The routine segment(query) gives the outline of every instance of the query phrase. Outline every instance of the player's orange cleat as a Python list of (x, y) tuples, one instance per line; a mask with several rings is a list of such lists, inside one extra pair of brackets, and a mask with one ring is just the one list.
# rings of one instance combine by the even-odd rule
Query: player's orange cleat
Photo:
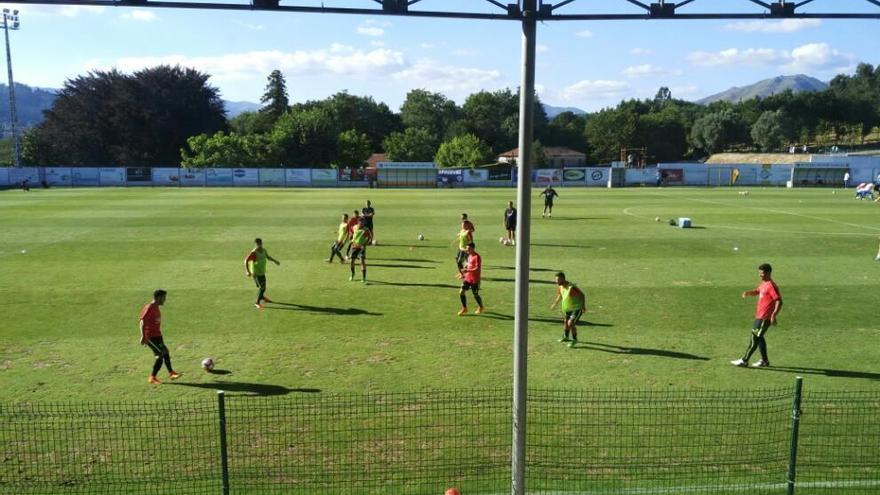
[(458, 316), (462, 316), (468, 313), (468, 311), (466, 307), (464, 308), (462, 308), (458, 313), (457, 312)]
[(476, 315), (482, 314), (484, 310), (484, 307), (482, 306), (478, 306), (475, 312)]
[(162, 383), (153, 375), (150, 375), (148, 378), (147, 382), (151, 384), (158, 385)]
[(169, 378), (172, 380), (174, 380), (180, 377), (182, 374), (178, 372), (172, 371), (170, 372), (169, 373)]
[(254, 306), (255, 308), (259, 310), (259, 309), (263, 309), (263, 305), (258, 303), (255, 303)]

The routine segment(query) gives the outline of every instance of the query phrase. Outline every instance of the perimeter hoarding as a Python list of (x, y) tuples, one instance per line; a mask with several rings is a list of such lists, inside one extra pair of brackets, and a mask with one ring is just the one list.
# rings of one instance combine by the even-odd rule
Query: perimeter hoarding
[(259, 185), (259, 176), (258, 169), (232, 168), (233, 179), (233, 183), (236, 187), (240, 186), (250, 187)]
[(285, 169), (259, 169), (259, 182), (260, 186), (271, 187), (283, 187), (285, 184)]
[(99, 177), (99, 169), (95, 167), (76, 167), (71, 169), (72, 181), (73, 186), (100, 186)]
[(206, 175), (204, 169), (182, 168), (180, 170), (180, 185), (190, 187), (202, 187), (206, 185)]
[(585, 179), (587, 186), (596, 187), (607, 187), (608, 181), (609, 168), (607, 167), (602, 168), (596, 167), (585, 169)]
[(12, 185), (16, 185), (26, 180), (28, 181), (30, 187), (35, 187), (39, 185), (40, 179), (40, 169), (32, 167), (19, 167), (17, 168), (13, 167), (8, 169), (9, 177), (9, 183)]
[(335, 186), (337, 183), (337, 171), (334, 169), (311, 169), (311, 184), (318, 186)]
[(233, 169), (229, 168), (208, 168), (205, 170), (206, 184), (213, 187), (217, 186), (222, 187), (230, 187), (234, 185), (233, 173)]
[(100, 186), (125, 186), (126, 182), (126, 169), (119, 167), (102, 167), (98, 169), (99, 176), (98, 178)]
[(286, 183), (288, 186), (293, 185), (307, 185), (311, 184), (311, 173), (310, 169), (286, 169)]
[(533, 178), (533, 183), (543, 185), (553, 184), (557, 185), (561, 183), (562, 177), (562, 171), (559, 169), (538, 169), (534, 171)]
[(438, 169), (437, 172), (436, 179), (438, 187), (454, 187), (463, 183), (464, 177), (461, 169)]
[(152, 177), (152, 167), (128, 167), (126, 170), (126, 181), (128, 186), (153, 186)]
[(153, 171), (152, 181), (155, 186), (179, 186), (180, 174), (179, 168), (155, 168)]
[(0, 186), (7, 186), (10, 184), (9, 181), (9, 177), (8, 168), (4, 167), (0, 167)]
[(72, 186), (72, 181), (71, 168), (67, 167), (52, 167), (44, 169), (44, 177), (47, 183), (51, 186)]
[(487, 170), (479, 169), (472, 169), (468, 168), (463, 170), (463, 176), (465, 184), (477, 185), (486, 184), (489, 179), (489, 173)]
[(581, 185), (585, 184), (586, 180), (586, 168), (565, 168), (562, 173), (562, 177), (565, 185)]

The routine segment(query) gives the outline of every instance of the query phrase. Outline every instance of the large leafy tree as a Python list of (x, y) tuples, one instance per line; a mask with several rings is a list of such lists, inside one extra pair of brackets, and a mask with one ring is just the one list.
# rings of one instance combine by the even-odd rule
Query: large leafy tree
[(371, 154), (371, 144), (367, 135), (351, 129), (338, 134), (337, 143), (337, 155), (335, 165), (339, 168), (349, 168), (354, 169), (362, 167)]
[(742, 117), (732, 109), (725, 109), (720, 111), (707, 114), (697, 120), (691, 130), (691, 139), (694, 146), (708, 153), (714, 153), (725, 150), (735, 144), (746, 142), (746, 129)]
[(438, 167), (443, 168), (476, 167), (475, 166), (486, 163), (492, 159), (492, 153), (490, 148), (477, 137), (471, 134), (466, 134), (455, 138), (441, 144), (434, 161)]
[(783, 109), (772, 111), (765, 111), (751, 127), (751, 136), (754, 142), (759, 146), (761, 150), (766, 152), (777, 151), (786, 143), (792, 140), (796, 134), (795, 129)]
[[(516, 147), (518, 139), (519, 117), (519, 93), (508, 89), (493, 92), (483, 91), (469, 95), (462, 107), (462, 118), (465, 130), (484, 141), (497, 154)], [(534, 111), (534, 139), (543, 139), (546, 132), (548, 120), (540, 100), (536, 96)]]
[(548, 124), (545, 140), (549, 146), (562, 146), (583, 152), (587, 151), (587, 142), (584, 134), (586, 125), (586, 120), (584, 116), (576, 114), (567, 110), (555, 116)]
[(459, 115), (460, 111), (454, 102), (447, 99), (444, 95), (427, 91), (422, 89), (417, 89), (409, 92), (401, 108), (400, 117), (405, 128), (414, 128), (423, 129), (433, 136), (437, 143), (447, 137), (451, 137), (448, 131)]
[(317, 107), (283, 114), (276, 123), (270, 136), (270, 140), (281, 164), (290, 167), (325, 167), (336, 161), (339, 132), (331, 113), (325, 108)]
[(29, 163), (81, 165), (179, 165), (181, 150), (190, 136), (215, 133), (226, 128), (224, 108), (217, 89), (207, 84), (209, 76), (192, 69), (166, 66), (158, 66), (127, 75), (114, 70), (106, 72), (96, 71), (66, 82), (51, 109), (45, 113), (45, 120), (32, 131), (25, 158)]
[(285, 79), (281, 71), (276, 69), (271, 72), (267, 79), (267, 85), (264, 93), (260, 101), (264, 105), (260, 110), (261, 113), (268, 114), (274, 121), (289, 109), (289, 102)]
[(270, 154), (271, 146), (267, 135), (257, 134), (244, 135), (233, 133), (225, 133), (221, 131), (211, 136), (202, 134), (188, 138), (187, 147), (181, 150), (182, 156), (181, 165), (194, 168), (232, 166), (259, 166), (270, 165), (276, 161)]
[(591, 147), (591, 159), (595, 162), (608, 162), (619, 159), (621, 148), (637, 146), (637, 139), (639, 116), (632, 108), (622, 108), (620, 109), (605, 109), (587, 118), (585, 130), (586, 138)]
[(353, 129), (359, 133), (366, 134), (370, 140), (372, 151), (376, 152), (381, 151), (383, 138), (388, 135), (403, 128), (399, 115), (393, 113), (385, 103), (377, 103), (370, 97), (355, 96), (343, 91), (321, 101), (311, 101), (304, 104), (294, 105), (292, 112), (296, 113), (318, 108), (327, 113), (336, 129), (334, 137), (344, 130)]
[(390, 161), (431, 161), (436, 154), (439, 144), (435, 135), (431, 134), (427, 129), (416, 127), (409, 127), (403, 132), (396, 132), (392, 133), (384, 140), (383, 145), (385, 151)]

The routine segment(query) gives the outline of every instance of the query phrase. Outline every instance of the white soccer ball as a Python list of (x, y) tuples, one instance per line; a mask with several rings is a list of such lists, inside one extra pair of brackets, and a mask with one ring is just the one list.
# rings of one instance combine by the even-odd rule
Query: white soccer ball
[(377, 240), (373, 239), (371, 242), (372, 245), (378, 245), (378, 244)]
[(201, 365), (204, 370), (209, 372), (213, 370), (215, 365), (215, 364), (212, 358), (206, 358), (202, 360)]
[(418, 240), (423, 241), (425, 238), (423, 234), (419, 234), (418, 236)]
[(655, 222), (659, 222), (661, 221), (660, 217), (655, 217)]
[(506, 243), (506, 238), (502, 237), (499, 237), (499, 243), (504, 244)]
[(26, 254), (27, 252), (27, 250), (26, 249), (22, 249), (21, 252), (21, 254)]
[(739, 248), (735, 246), (733, 249), (734, 251), (738, 251)]

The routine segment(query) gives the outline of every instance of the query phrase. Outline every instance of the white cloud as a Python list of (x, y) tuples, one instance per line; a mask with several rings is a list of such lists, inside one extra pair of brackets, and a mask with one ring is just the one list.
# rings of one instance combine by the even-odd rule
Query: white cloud
[(459, 48), (461, 49), (457, 49), (452, 52), (455, 55), (465, 57), (470, 57), (475, 56), (477, 52), (474, 50), (470, 48)]
[(647, 56), (655, 54), (654, 50), (645, 48), (641, 48), (637, 47), (630, 50), (630, 54), (636, 56)]
[(672, 94), (673, 98), (685, 98), (691, 97), (699, 93), (700, 90), (699, 87), (692, 85), (688, 85), (686, 86), (674, 86), (669, 88)]
[(370, 45), (371, 45), (375, 47), (381, 47), (385, 46), (385, 42), (381, 40), (371, 40)]
[(376, 37), (384, 35), (386, 28), (391, 26), (391, 23), (386, 21), (379, 21), (371, 19), (368, 19), (358, 26), (356, 30), (358, 34)]
[(142, 10), (133, 10), (129, 12), (121, 15), (120, 18), (127, 20), (137, 21), (142, 22), (153, 22), (159, 20), (159, 17), (155, 15), (152, 11)]
[(790, 62), (783, 66), (783, 70), (793, 73), (830, 70), (837, 71), (847, 71), (855, 65), (857, 59), (851, 54), (847, 54), (832, 48), (826, 43), (810, 43), (793, 49), (790, 54)]
[(576, 36), (586, 38), (590, 38), (594, 35), (593, 34), (590, 30), (583, 30), (576, 33), (575, 34)]
[(625, 75), (630, 78), (649, 77), (671, 75), (680, 75), (682, 71), (676, 70), (668, 70), (649, 64), (642, 64), (628, 67), (621, 72)]
[(539, 53), (547, 52), (550, 50), (548, 46), (543, 44), (537, 44), (536, 47), (536, 52)]
[(856, 60), (855, 56), (832, 48), (826, 43), (811, 43), (789, 50), (779, 50), (767, 48), (752, 48), (741, 50), (734, 48), (724, 50), (717, 52), (693, 52), (687, 58), (694, 65), (708, 67), (733, 66), (774, 66), (787, 73), (794, 73), (818, 71), (847, 71), (854, 67)]
[(499, 70), (492, 70), (442, 65), (433, 60), (423, 59), (410, 66), (391, 75), (394, 79), (405, 83), (411, 87), (421, 87), (435, 91), (479, 91), (498, 82), (501, 76)]
[(709, 52), (699, 51), (690, 53), (687, 58), (693, 65), (709, 67), (738, 65), (757, 66), (762, 66), (782, 63), (787, 60), (787, 55), (785, 51), (766, 48), (752, 48), (741, 50), (735, 48), (731, 48), (716, 52)]
[(114, 67), (124, 72), (131, 72), (162, 64), (192, 67), (209, 74), (217, 79), (238, 80), (264, 77), (274, 69), (278, 69), (289, 75), (314, 76), (326, 75), (371, 76), (386, 75), (390, 72), (399, 70), (409, 65), (401, 52), (388, 49), (379, 49), (367, 50), (339, 44), (332, 44), (329, 48), (307, 51), (282, 52), (278, 50), (235, 53), (204, 57), (193, 57), (175, 54), (160, 56), (134, 57), (121, 58), (110, 64), (97, 60), (90, 61), (86, 69), (107, 69)]
[(735, 31), (751, 33), (767, 33), (771, 34), (788, 33), (792, 33), (806, 29), (817, 28), (821, 26), (821, 20), (817, 19), (784, 19), (779, 21), (759, 20), (734, 22), (724, 25), (723, 29), (729, 31)]
[(563, 100), (568, 102), (572, 101), (597, 100), (620, 98), (632, 91), (630, 87), (625, 81), (603, 80), (582, 80), (566, 87), (559, 92), (559, 97)]

